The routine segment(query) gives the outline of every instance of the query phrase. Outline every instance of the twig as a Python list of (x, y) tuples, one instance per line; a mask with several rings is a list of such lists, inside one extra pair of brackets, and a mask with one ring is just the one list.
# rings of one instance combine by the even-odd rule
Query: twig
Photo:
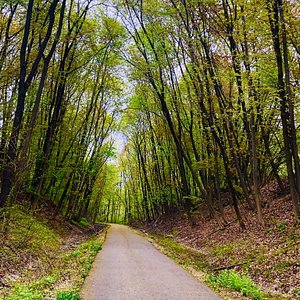
[(11, 288), (11, 285), (9, 285), (3, 282), (1, 278), (0, 280), (0, 286), (8, 288)]
[(224, 266), (212, 269), (211, 271), (218, 271), (227, 269), (231, 269), (238, 266), (244, 265), (248, 263), (253, 261), (254, 260), (250, 260), (240, 263), (229, 265), (228, 266)]

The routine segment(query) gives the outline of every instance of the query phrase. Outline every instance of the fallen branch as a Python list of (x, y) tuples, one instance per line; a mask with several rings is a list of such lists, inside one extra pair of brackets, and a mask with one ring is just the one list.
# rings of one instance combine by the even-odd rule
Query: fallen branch
[(231, 269), (238, 266), (241, 266), (253, 261), (254, 260), (250, 260), (240, 263), (229, 265), (228, 266), (224, 266), (212, 269), (211, 271), (213, 271), (213, 272), (227, 269)]
[(3, 282), (1, 278), (0, 280), (0, 286), (6, 288), (11, 288), (11, 285), (9, 285)]
[(154, 228), (159, 220), (160, 220), (161, 216), (159, 216), (155, 221), (153, 224)]
[(220, 231), (223, 231), (224, 230), (231, 225), (231, 224), (236, 222), (237, 221), (239, 220), (237, 219), (235, 219), (223, 225), (223, 227), (221, 227), (209, 233), (208, 234), (206, 237), (209, 237), (214, 234)]

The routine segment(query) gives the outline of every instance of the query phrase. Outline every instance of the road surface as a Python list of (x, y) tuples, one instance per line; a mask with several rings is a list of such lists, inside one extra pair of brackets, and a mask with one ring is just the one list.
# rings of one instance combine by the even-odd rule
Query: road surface
[(144, 238), (136, 234), (126, 226), (120, 225), (112, 225), (108, 232), (107, 238), (102, 249), (97, 256), (92, 269), (84, 284), (81, 295), (84, 300), (172, 300), (188, 300), (192, 299), (207, 300), (218, 300), (222, 299), (204, 285), (199, 282), (191, 275), (166, 256), (161, 253)]

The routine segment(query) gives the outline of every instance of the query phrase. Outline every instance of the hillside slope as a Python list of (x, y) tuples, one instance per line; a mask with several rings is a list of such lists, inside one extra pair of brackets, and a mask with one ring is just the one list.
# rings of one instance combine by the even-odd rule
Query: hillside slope
[(90, 268), (96, 254), (101, 248), (106, 229), (104, 225), (90, 226), (83, 218), (79, 224), (71, 224), (58, 215), (53, 218), (53, 212), (49, 208), (38, 211), (33, 214), (29, 214), (25, 208), (21, 206), (15, 206), (1, 212), (2, 221), (0, 227), (1, 234), (0, 239), (0, 299), (20, 300), (45, 299), (68, 299), (64, 296), (69, 295), (70, 299), (76, 299), (80, 287)]
[(216, 220), (207, 217), (205, 207), (201, 207), (195, 214), (197, 226), (191, 226), (183, 212), (163, 217), (146, 225), (138, 225), (142, 230), (162, 239), (168, 239), (177, 241), (202, 253), (201, 259), (205, 260), (203, 268), (215, 276), (221, 270), (234, 270), (241, 274), (245, 273), (264, 290), (271, 292), (272, 294), (292, 299), (300, 299), (300, 229), (292, 217), (292, 206), (289, 195), (277, 195), (277, 185), (271, 184), (263, 188), (263, 193), (265, 204), (263, 212), (266, 223), (265, 229), (259, 226), (254, 212), (249, 211), (246, 207), (242, 207), (247, 229), (242, 231), (237, 222), (232, 208), (228, 206), (225, 211), (226, 226), (221, 229)]

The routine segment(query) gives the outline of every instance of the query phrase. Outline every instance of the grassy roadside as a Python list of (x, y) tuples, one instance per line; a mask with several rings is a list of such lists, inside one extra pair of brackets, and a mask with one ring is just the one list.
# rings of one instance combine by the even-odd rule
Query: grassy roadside
[[(59, 224), (56, 226), (50, 225), (46, 219), (41, 219), (35, 216), (30, 216), (18, 208), (15, 208), (10, 215), (10, 229), (5, 235), (5, 240), (2, 240), (0, 249), (2, 270), (5, 280), (0, 288), (0, 299), (15, 300), (42, 300), (46, 299), (69, 300), (80, 300), (79, 291), (91, 267), (96, 255), (101, 248), (106, 236), (108, 227), (105, 227), (99, 234), (82, 232), (84, 231), (74, 226), (72, 230), (64, 228)], [(9, 263), (13, 266), (11, 271), (4, 265)]]
[(218, 272), (212, 271), (207, 254), (191, 248), (177, 242), (171, 237), (167, 237), (160, 235), (152, 235), (146, 234), (147, 239), (157, 248), (166, 255), (174, 260), (200, 281), (208, 286), (221, 296), (223, 299), (230, 300), (244, 300), (248, 299), (261, 300), (283, 300), (287, 298), (278, 296), (274, 296), (262, 290), (256, 285), (255, 285), (247, 275), (238, 273), (231, 270), (222, 270)]
[[(241, 205), (247, 230), (241, 230), (238, 223), (233, 209), (229, 206), (224, 207), (224, 217), (227, 225), (222, 226), (214, 219), (209, 217), (205, 212), (206, 207), (200, 207), (194, 214), (196, 224), (192, 227), (184, 212), (177, 212), (170, 215), (163, 216), (151, 222), (133, 224), (137, 228), (158, 237), (158, 240), (166, 238), (181, 243), (186, 247), (194, 249), (202, 254), (201, 260), (205, 259), (206, 273), (210, 274), (210, 281), (215, 285), (220, 285), (232, 287), (245, 293), (244, 286), (241, 281), (248, 282), (247, 278), (241, 275), (245, 274), (263, 290), (273, 295), (272, 297), (263, 295), (265, 299), (300, 299), (300, 226), (293, 218), (292, 205), (289, 194), (280, 194), (279, 189), (275, 183), (262, 188), (265, 203), (264, 210), (265, 227), (260, 226), (257, 221), (256, 213), (251, 211), (245, 206)], [(237, 277), (235, 272), (239, 274)]]

